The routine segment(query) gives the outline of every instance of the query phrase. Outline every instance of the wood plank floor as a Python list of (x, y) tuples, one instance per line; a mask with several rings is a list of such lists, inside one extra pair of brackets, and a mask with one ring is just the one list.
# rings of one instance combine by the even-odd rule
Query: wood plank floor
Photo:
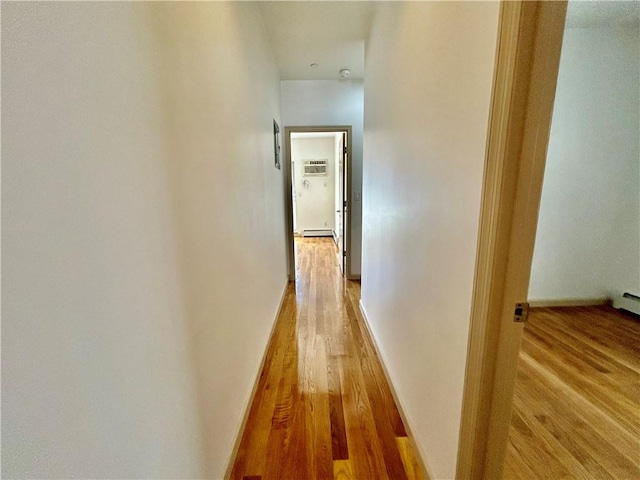
[(504, 479), (640, 479), (640, 320), (633, 315), (620, 312), (610, 307), (534, 308), (525, 329), (520, 357), (507, 457), (504, 474)]
[(295, 285), (290, 283), (274, 332), (231, 475), (233, 480), (310, 480), (314, 479), (405, 480), (426, 478), (407, 434), (388, 385), (378, 357), (359, 310), (360, 283), (343, 280), (336, 265), (335, 246), (331, 238), (297, 238), (295, 239), (297, 264)]

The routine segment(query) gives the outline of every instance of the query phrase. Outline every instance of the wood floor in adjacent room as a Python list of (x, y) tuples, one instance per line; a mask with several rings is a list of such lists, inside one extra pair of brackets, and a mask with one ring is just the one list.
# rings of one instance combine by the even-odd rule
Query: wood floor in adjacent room
[(342, 280), (336, 264), (335, 245), (330, 238), (296, 238), (296, 283), (290, 285), (269, 346), (266, 359), (230, 478), (240, 480), (306, 480), (321, 479), (396, 480), (425, 478), (396, 406), (374, 347), (359, 310), (360, 283)]
[(610, 307), (534, 308), (525, 329), (520, 359), (504, 479), (640, 479), (640, 319), (630, 314), (622, 313)]

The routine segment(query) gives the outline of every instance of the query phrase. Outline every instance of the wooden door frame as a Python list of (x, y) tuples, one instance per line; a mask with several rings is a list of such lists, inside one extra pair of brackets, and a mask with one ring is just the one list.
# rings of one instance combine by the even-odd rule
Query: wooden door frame
[(527, 301), (528, 288), (541, 192), (557, 79), (567, 5), (566, 1), (512, 1), (501, 3), (500, 21), (489, 126), (474, 286), (456, 475), (460, 479), (501, 479), (507, 446), (517, 368), (523, 325), (513, 321), (515, 303)]
[(285, 203), (287, 255), (287, 271), (289, 281), (295, 281), (295, 259), (293, 225), (292, 182), (291, 173), (291, 133), (303, 133), (316, 132), (320, 133), (345, 132), (347, 139), (347, 158), (343, 165), (345, 182), (344, 193), (344, 198), (346, 202), (346, 208), (343, 207), (343, 247), (346, 251), (344, 274), (347, 279), (354, 278), (351, 271), (351, 235), (350, 214), (352, 206), (351, 198), (352, 186), (352, 176), (351, 172), (352, 158), (352, 126), (346, 125), (336, 126), (284, 126), (285, 155), (284, 160), (285, 182)]

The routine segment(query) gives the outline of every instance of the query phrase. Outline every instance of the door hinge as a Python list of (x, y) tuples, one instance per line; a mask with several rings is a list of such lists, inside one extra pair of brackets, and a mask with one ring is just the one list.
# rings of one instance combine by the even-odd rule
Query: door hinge
[(345, 145), (343, 148), (343, 153), (345, 156), (348, 152), (347, 148)]
[(346, 257), (347, 253), (346, 250), (343, 250), (343, 257)]
[(347, 201), (345, 200), (343, 204), (343, 205), (346, 209), (347, 205)]
[(516, 303), (514, 311), (514, 322), (518, 322), (520, 323), (528, 321), (529, 309), (529, 302), (523, 302), (521, 303)]

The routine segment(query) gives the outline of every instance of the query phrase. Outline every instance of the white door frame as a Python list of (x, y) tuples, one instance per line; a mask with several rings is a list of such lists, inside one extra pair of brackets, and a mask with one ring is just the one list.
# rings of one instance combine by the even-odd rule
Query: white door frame
[(345, 277), (349, 279), (353, 278), (351, 271), (351, 233), (350, 222), (352, 182), (351, 168), (352, 148), (352, 127), (343, 125), (337, 126), (284, 126), (285, 151), (284, 164), (283, 168), (285, 173), (285, 203), (287, 255), (287, 269), (289, 281), (295, 281), (295, 253), (294, 248), (292, 190), (291, 165), (291, 133), (324, 132), (328, 133), (335, 132), (345, 132), (347, 139), (347, 158), (343, 165), (345, 182), (344, 194), (346, 205), (343, 209), (343, 247), (346, 251), (345, 266)]
[(337, 144), (335, 164), (336, 164), (334, 175), (335, 191), (335, 211), (334, 216), (335, 222), (334, 239), (337, 247), (336, 256), (340, 269), (342, 275), (344, 276), (346, 271), (346, 257), (343, 253), (345, 250), (345, 239), (344, 218), (345, 208), (344, 204), (346, 195), (345, 182), (346, 165), (345, 164), (347, 157), (346, 150), (347, 144), (346, 132), (340, 132), (336, 137)]
[(518, 361), (523, 325), (514, 321), (515, 302), (526, 302), (546, 157), (557, 79), (567, 5), (565, 1), (544, 2), (512, 1), (501, 3), (500, 22), (491, 112), (489, 126), (469, 340), (456, 477), (460, 479), (501, 479), (507, 446)]

